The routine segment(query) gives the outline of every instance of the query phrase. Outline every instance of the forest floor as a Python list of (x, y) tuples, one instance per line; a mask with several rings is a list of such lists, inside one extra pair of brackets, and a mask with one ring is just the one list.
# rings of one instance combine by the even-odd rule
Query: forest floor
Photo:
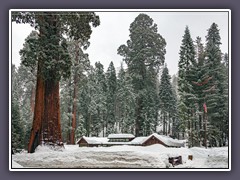
[[(101, 147), (78, 147), (78, 145), (65, 145), (64, 149), (55, 150), (45, 146), (38, 146), (35, 153), (30, 154), (26, 152), (23, 152), (12, 155), (12, 163), (10, 166), (12, 170), (17, 169), (31, 169), (35, 168), (40, 169), (52, 169), (57, 168), (70, 169), (110, 169), (123, 169), (127, 168), (131, 170), (144, 168), (146, 169), (179, 168), (183, 169), (190, 168), (195, 168), (199, 169), (206, 168), (215, 168), (219, 169), (222, 168), (229, 169), (228, 147), (214, 148), (201, 148), (197, 147), (189, 148), (167, 148), (159, 144), (153, 145), (144, 147), (140, 146), (123, 146)], [(168, 157), (176, 157), (178, 156), (182, 156), (182, 164), (173, 167), (168, 161)], [(193, 156), (192, 160), (187, 159), (189, 155)]]

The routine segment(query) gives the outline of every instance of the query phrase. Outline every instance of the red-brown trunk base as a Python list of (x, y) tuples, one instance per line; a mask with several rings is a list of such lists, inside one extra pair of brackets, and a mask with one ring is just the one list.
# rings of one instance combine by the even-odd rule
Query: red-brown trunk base
[(60, 107), (59, 88), (59, 82), (55, 82), (48, 79), (45, 83), (45, 98), (44, 115), (42, 129), (42, 140), (43, 144), (56, 145), (63, 145), (62, 142), (61, 132), (60, 115)]

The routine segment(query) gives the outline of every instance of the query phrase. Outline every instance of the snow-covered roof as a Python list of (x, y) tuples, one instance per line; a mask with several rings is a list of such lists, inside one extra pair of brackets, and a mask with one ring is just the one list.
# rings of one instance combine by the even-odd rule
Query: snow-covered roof
[(184, 146), (184, 142), (180, 140), (174, 139), (168, 136), (162, 135), (156, 134), (158, 133), (153, 133), (152, 135), (148, 136), (148, 138), (143, 142), (141, 143), (143, 143), (151, 137), (153, 136), (160, 140), (161, 141), (166, 145), (172, 147), (182, 147)]
[(83, 137), (79, 139), (77, 143), (83, 138), (88, 144), (100, 144), (108, 142), (108, 138), (104, 137), (89, 137), (83, 136)]
[(137, 137), (131, 141), (131, 144), (135, 144), (135, 145), (139, 144), (143, 144), (145, 142), (150, 138), (153, 136), (155, 137), (162, 142), (167, 146), (176, 147), (180, 147), (184, 146), (184, 142), (180, 140), (174, 139), (170, 137), (164, 135), (160, 135), (156, 133), (151, 134), (150, 136), (144, 137)]
[(134, 138), (136, 137), (132, 134), (109, 134), (108, 137), (109, 139), (118, 138)]
[(137, 137), (131, 141), (131, 144), (141, 144), (147, 140), (149, 138), (147, 137)]
[(84, 136), (78, 140), (77, 143), (77, 145), (82, 138), (89, 144), (98, 145), (112, 145), (110, 144), (115, 145), (131, 145), (131, 142), (109, 142), (109, 139), (105, 137), (86, 137)]
[(129, 142), (107, 142), (103, 144), (110, 145), (131, 145), (133, 143)]
[[(164, 135), (160, 135), (156, 133), (154, 133), (149, 136), (141, 137), (136, 137), (135, 139), (134, 136), (135, 135), (129, 134), (110, 134), (107, 139), (107, 137), (88, 137), (84, 136), (76, 142), (78, 143), (82, 138), (89, 144), (97, 144), (116, 145), (140, 145), (144, 143), (150, 138), (153, 136), (159, 140), (164, 143), (164, 145), (171, 147), (183, 147), (184, 145), (184, 141), (175, 139), (172, 138)], [(126, 142), (109, 142), (109, 137), (110, 139), (112, 138), (134, 138), (134, 139), (132, 141)]]

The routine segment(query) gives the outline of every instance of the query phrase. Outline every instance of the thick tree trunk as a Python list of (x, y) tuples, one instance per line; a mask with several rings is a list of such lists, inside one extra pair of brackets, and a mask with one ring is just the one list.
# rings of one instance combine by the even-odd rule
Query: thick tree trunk
[[(34, 152), (36, 147), (41, 143), (41, 139), (42, 123), (44, 112), (44, 102), (45, 88), (44, 81), (42, 73), (43, 63), (43, 58), (42, 60), (41, 57), (38, 60), (37, 78), (37, 82), (35, 94), (35, 105), (33, 121), (32, 128), (30, 133), (30, 137), (28, 145), (28, 153), (32, 153)], [(39, 22), (43, 22), (43, 16), (39, 16)], [(42, 37), (43, 33), (42, 29), (40, 27), (40, 38)]]
[(53, 80), (46, 80), (45, 83), (45, 95), (44, 116), (43, 123), (42, 127), (43, 127), (42, 131), (43, 135), (43, 139), (42, 140), (44, 144), (55, 145), (62, 145), (61, 127), (60, 118), (60, 105), (59, 86), (59, 82), (57, 82)]
[[(56, 72), (57, 70), (53, 68), (48, 72), (48, 76), (46, 78), (45, 76), (45, 81), (44, 108), (44, 112), (42, 126), (42, 140), (43, 144), (54, 145), (52, 146), (59, 145), (63, 145), (62, 140), (61, 130), (60, 113), (60, 104), (59, 85), (59, 81), (57, 77), (56, 76)], [(44, 19), (44, 25), (43, 23), (44, 28), (43, 30), (46, 37), (42, 37), (45, 38), (49, 38), (53, 36), (59, 37), (59, 33), (57, 25), (59, 19), (58, 18), (55, 14), (47, 13), (47, 14)], [(57, 38), (51, 42), (55, 46), (59, 46), (59, 42), (60, 40), (61, 39)], [(58, 54), (50, 55), (52, 56), (46, 58), (52, 58), (57, 61), (59, 60), (59, 56)], [(45, 41), (46, 43), (46, 39), (44, 39), (43, 43), (43, 47), (45, 47), (46, 46)], [(55, 50), (51, 48), (53, 47), (49, 47), (51, 51), (51, 54)]]
[[(54, 69), (51, 73), (51, 77), (43, 78), (42, 70), (44, 69), (43, 64), (46, 59), (42, 59), (42, 55), (38, 60), (37, 82), (36, 91), (35, 106), (33, 123), (31, 131), (29, 143), (28, 148), (28, 152), (32, 153), (39, 144), (63, 145), (62, 142), (61, 132), (60, 117), (60, 106), (59, 85), (59, 80), (50, 80), (51, 78), (55, 79), (54, 76), (55, 74)], [(39, 24), (40, 28), (39, 42), (41, 47), (45, 49), (46, 43), (46, 38), (57, 34), (57, 16), (53, 15), (52, 16), (46, 13), (41, 15), (39, 15), (37, 20)], [(51, 27), (53, 31), (49, 31), (49, 27)], [(55, 42), (57, 46), (59, 42)], [(55, 59), (58, 59), (57, 54)], [(47, 28), (45, 27), (47, 23)]]
[(41, 74), (41, 63), (38, 63), (37, 82), (36, 89), (35, 106), (33, 122), (31, 131), (30, 136), (28, 147), (28, 151), (29, 153), (33, 153), (34, 152), (36, 147), (40, 144), (41, 133), (42, 121), (44, 113), (44, 95), (45, 91), (44, 82), (43, 78)]

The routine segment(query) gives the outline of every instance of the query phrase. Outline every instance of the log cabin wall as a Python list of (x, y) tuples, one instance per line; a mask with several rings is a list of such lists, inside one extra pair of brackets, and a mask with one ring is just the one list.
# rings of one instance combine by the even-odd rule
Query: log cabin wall
[(165, 146), (168, 146), (161, 141), (155, 137), (153, 136), (151, 136), (148, 140), (143, 143), (143, 146), (147, 146), (155, 144), (161, 144)]
[(78, 143), (79, 145), (79, 147), (89, 147), (89, 145), (86, 140), (82, 138)]

